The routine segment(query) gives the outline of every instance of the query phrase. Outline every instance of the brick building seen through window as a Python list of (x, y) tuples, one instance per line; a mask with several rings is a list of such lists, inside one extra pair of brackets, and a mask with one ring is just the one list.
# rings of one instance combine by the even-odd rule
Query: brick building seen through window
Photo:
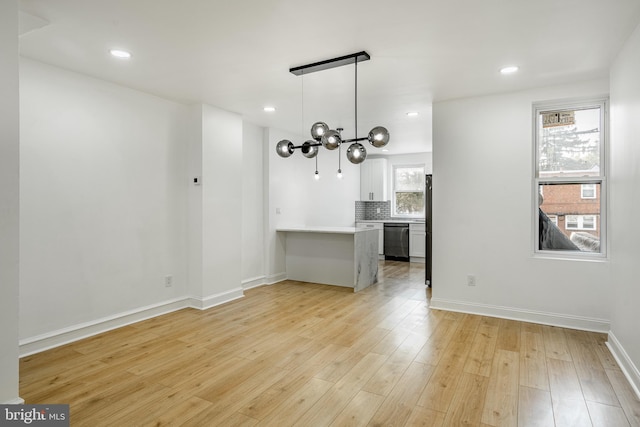
[(552, 185), (540, 185), (540, 193), (544, 199), (540, 207), (549, 218), (569, 238), (573, 232), (588, 233), (600, 239), (600, 184), (554, 184)]

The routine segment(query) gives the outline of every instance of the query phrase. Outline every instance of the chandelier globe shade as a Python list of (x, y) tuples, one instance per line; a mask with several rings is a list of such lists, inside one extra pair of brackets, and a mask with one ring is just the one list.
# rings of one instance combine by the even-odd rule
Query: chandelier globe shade
[(342, 139), (339, 132), (335, 130), (329, 130), (325, 132), (321, 139), (321, 143), (325, 148), (330, 150), (334, 150), (339, 147), (342, 142)]
[(356, 142), (350, 145), (347, 150), (346, 154), (347, 158), (350, 162), (354, 164), (358, 164), (362, 163), (366, 159), (367, 153), (366, 148), (361, 144)]
[(278, 142), (276, 149), (277, 152), (281, 157), (286, 158), (290, 156), (294, 153), (294, 144), (290, 141), (285, 139)]
[(320, 121), (313, 124), (310, 131), (312, 138), (317, 141), (321, 141), (322, 137), (330, 130), (329, 126), (325, 123)]
[(307, 140), (302, 144), (301, 151), (303, 155), (307, 158), (313, 158), (317, 156), (319, 150), (317, 144), (312, 140)]
[(372, 129), (369, 133), (367, 138), (371, 145), (377, 148), (385, 147), (388, 144), (390, 137), (388, 130), (382, 126), (377, 126)]

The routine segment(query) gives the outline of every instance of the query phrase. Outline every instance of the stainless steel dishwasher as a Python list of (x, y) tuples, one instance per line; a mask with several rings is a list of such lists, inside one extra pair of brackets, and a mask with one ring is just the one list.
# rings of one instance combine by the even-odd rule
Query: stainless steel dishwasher
[(385, 259), (390, 260), (409, 261), (409, 223), (384, 223), (384, 251)]

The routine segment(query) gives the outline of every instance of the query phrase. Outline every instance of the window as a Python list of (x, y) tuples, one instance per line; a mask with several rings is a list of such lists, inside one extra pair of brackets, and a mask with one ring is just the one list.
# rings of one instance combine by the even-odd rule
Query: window
[(598, 99), (559, 104), (534, 104), (535, 135), (534, 140), (535, 147), (534, 206), (535, 253), (584, 256), (605, 254), (606, 170), (606, 99)]
[(596, 185), (594, 184), (582, 184), (581, 187), (581, 198), (586, 199), (595, 199), (596, 197)]
[(417, 216), (415, 217), (424, 216), (424, 202), (425, 182), (424, 165), (393, 165), (393, 211), (395, 216)]
[(593, 215), (567, 215), (566, 218), (565, 228), (569, 230), (596, 230), (596, 217)]
[[(595, 216), (580, 216), (579, 219), (579, 227), (584, 230), (595, 230), (596, 228), (596, 223)], [(580, 226), (580, 222), (581, 224), (582, 222), (581, 227)]]
[(571, 216), (567, 216), (565, 225), (566, 229), (577, 229), (578, 227), (578, 216), (573, 215)]

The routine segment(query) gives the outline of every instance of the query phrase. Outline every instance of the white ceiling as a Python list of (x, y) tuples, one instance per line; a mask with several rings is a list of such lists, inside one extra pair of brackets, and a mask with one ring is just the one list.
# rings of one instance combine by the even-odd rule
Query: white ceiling
[[(288, 68), (365, 50), (372, 60), (358, 64), (358, 134), (363, 137), (374, 125), (384, 125), (390, 132), (389, 154), (431, 151), (431, 106), (434, 101), (481, 95), (604, 77), (612, 60), (640, 20), (640, 0), (323, 0), (249, 0), (22, 0), (20, 49), (23, 56), (184, 103), (207, 103), (242, 115), (248, 122), (307, 134), (312, 122), (324, 120), (333, 128), (344, 127), (343, 137), (354, 137), (354, 65), (350, 65), (299, 77), (288, 72)], [(134, 56), (129, 60), (117, 60), (107, 53), (113, 47), (129, 50)], [(502, 76), (497, 70), (513, 63), (521, 68), (516, 75)], [(264, 113), (265, 104), (277, 107), (276, 113)], [(406, 117), (408, 111), (419, 111), (419, 117)]]

